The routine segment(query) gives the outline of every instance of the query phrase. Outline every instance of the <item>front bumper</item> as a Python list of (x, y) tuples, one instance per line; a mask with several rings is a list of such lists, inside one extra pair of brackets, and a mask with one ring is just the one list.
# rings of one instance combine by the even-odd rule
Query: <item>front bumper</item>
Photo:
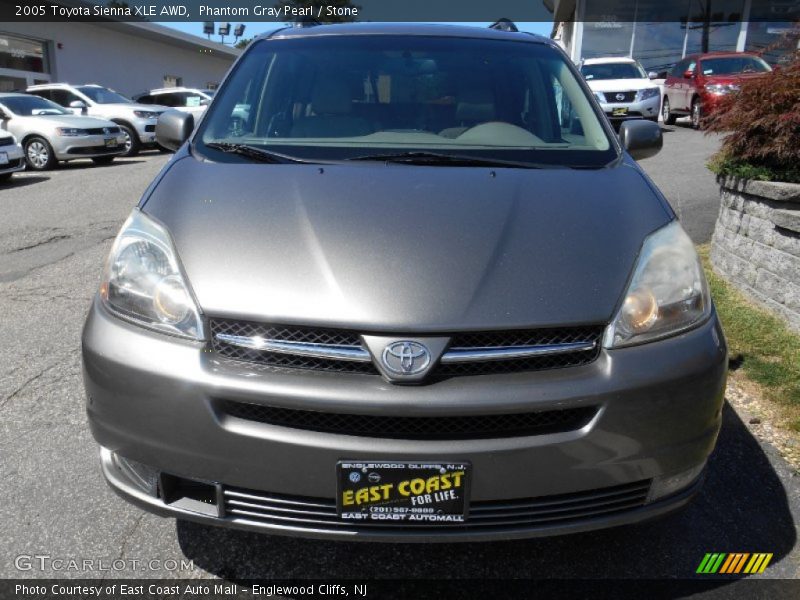
[(6, 156), (7, 162), (3, 164), (0, 164), (0, 174), (6, 174), (21, 171), (25, 169), (26, 165), (24, 158), (24, 152), (22, 148), (18, 143), (13, 145), (5, 146), (0, 146), (0, 153), (5, 154)]
[[(615, 103), (600, 102), (603, 111), (612, 122), (621, 122), (626, 120), (643, 119), (657, 119), (660, 112), (660, 104), (661, 100), (660, 95), (640, 101)], [(613, 114), (620, 109), (625, 109), (625, 114)]]
[[(56, 157), (60, 160), (72, 160), (76, 159), (118, 155), (124, 151), (124, 136), (117, 135), (62, 136), (52, 136), (51, 142)], [(106, 146), (106, 140), (114, 138), (117, 144), (112, 147)]]
[[(257, 370), (247, 365), (221, 361), (202, 343), (179, 340), (147, 331), (114, 318), (95, 301), (83, 332), (83, 356), (88, 416), (94, 437), (103, 448), (103, 468), (107, 479), (118, 494), (152, 512), (212, 523), (303, 536), (405, 541), (504, 539), (578, 531), (635, 522), (667, 512), (685, 504), (700, 484), (689, 480), (663, 498), (653, 500), (651, 482), (701, 468), (714, 446), (720, 423), (728, 355), (716, 315), (699, 328), (670, 339), (633, 348), (604, 351), (593, 364), (561, 370), (454, 378), (422, 386), (396, 386), (369, 375)], [(552, 496), (568, 509), (580, 502), (583, 509), (575, 518), (503, 522), (502, 526), (441, 526), (424, 530), (347, 526), (305, 513), (298, 518), (245, 516), (226, 512), (226, 493), (252, 495), (255, 505), (317, 505), (326, 512), (336, 494), (335, 464), (341, 459), (374, 460), (469, 461), (472, 465), (471, 504), (478, 508), (505, 511), (524, 500), (549, 503)], [(219, 399), (299, 409), (364, 414), (429, 415), (479, 415), (586, 406), (598, 406), (597, 416), (578, 430), (534, 436), (468, 440), (414, 440), (369, 438), (295, 429), (232, 417), (219, 411)], [(113, 453), (165, 473), (209, 484), (218, 494), (212, 508), (196, 509), (149, 494), (113, 466)], [(601, 495), (624, 494), (628, 501), (616, 511), (589, 510)]]
[(155, 130), (158, 118), (144, 119), (135, 117), (131, 119), (131, 123), (134, 127), (141, 143), (147, 145), (156, 144), (156, 139)]

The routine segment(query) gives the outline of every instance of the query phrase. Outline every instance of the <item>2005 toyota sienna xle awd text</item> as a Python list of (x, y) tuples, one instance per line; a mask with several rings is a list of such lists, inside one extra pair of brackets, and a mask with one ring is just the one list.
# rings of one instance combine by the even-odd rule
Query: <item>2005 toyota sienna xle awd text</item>
[(662, 195), (634, 161), (660, 149), (660, 130), (653, 122), (626, 122), (617, 138), (573, 64), (550, 40), (515, 32), (452, 26), (351, 24), (286, 29), (254, 41), (239, 59), (196, 128), (191, 114), (168, 111), (157, 124), (160, 144), (179, 149), (150, 186), (116, 238), (82, 338), (88, 413), (106, 479), (118, 494), (147, 510), (178, 518), (276, 533), (345, 539), (422, 541), (500, 539), (571, 532), (641, 521), (684, 506), (698, 489), (719, 429), (727, 366), (727, 348), (695, 250)]

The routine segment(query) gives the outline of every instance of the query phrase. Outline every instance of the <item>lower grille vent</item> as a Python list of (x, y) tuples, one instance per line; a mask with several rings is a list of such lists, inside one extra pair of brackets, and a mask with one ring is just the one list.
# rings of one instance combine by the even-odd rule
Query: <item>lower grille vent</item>
[(219, 403), (220, 412), (237, 418), (296, 429), (364, 437), (398, 439), (443, 440), (519, 437), (577, 430), (588, 424), (596, 414), (597, 408), (593, 406), (535, 412), (480, 415), (428, 417), (406, 416), (363, 415), (289, 409), (224, 400)]

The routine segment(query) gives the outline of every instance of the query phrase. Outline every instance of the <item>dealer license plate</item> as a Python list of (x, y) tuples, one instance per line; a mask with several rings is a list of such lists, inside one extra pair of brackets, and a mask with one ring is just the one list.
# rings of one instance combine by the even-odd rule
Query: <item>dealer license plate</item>
[(613, 108), (612, 111), (612, 116), (623, 116), (627, 114), (628, 112), (628, 108), (626, 107), (620, 107), (618, 108)]
[(7, 153), (4, 152), (0, 152), (0, 165), (5, 165), (9, 163)]
[(105, 146), (109, 148), (116, 148), (118, 144), (117, 139), (115, 138), (106, 138), (105, 141)]
[(389, 525), (464, 524), (467, 515), (471, 465), (464, 462), (441, 463), (340, 461), (337, 465), (337, 508), (339, 517), (343, 520), (382, 523)]

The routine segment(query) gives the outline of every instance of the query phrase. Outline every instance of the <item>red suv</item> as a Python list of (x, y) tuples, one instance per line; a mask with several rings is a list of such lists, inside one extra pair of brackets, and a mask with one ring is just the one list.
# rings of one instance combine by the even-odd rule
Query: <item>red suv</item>
[(665, 81), (662, 108), (662, 117), (665, 124), (673, 125), (678, 116), (691, 115), (692, 125), (695, 129), (700, 129), (702, 116), (712, 112), (723, 96), (738, 90), (742, 80), (770, 71), (771, 67), (761, 58), (753, 54), (745, 53), (718, 52), (688, 56), (676, 64)]

